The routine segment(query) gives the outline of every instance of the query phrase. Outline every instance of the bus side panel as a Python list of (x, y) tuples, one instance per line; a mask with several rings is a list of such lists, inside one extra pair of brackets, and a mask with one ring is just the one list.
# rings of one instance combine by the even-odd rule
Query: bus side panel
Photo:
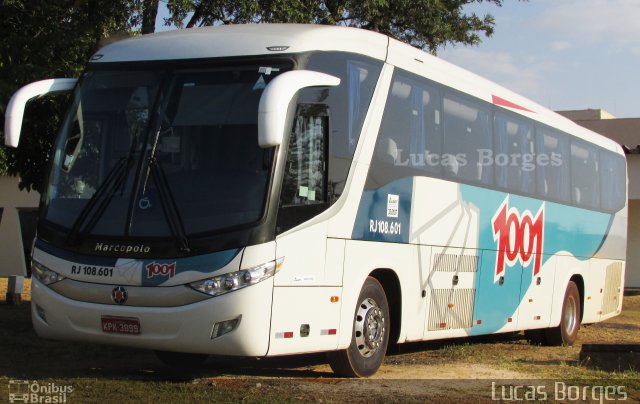
[(554, 292), (550, 326), (554, 327), (561, 323), (562, 304), (568, 283), (575, 274), (582, 278), (584, 289), (582, 293), (582, 322), (587, 324), (602, 321), (620, 313), (622, 307), (624, 271), (625, 263), (621, 261), (594, 258), (586, 260), (566, 255), (559, 257)]
[(592, 323), (600, 321), (602, 309), (603, 295), (606, 273), (606, 269), (611, 260), (593, 258), (589, 260), (589, 266), (584, 275), (584, 292), (582, 298), (583, 303), (582, 308), (582, 323)]
[[(281, 270), (279, 284), (292, 286), (274, 288), (269, 355), (275, 355), (332, 350), (336, 349), (340, 330), (339, 326), (342, 301), (342, 283), (345, 245), (345, 240), (326, 239), (326, 223), (320, 223), (295, 232), (278, 240), (278, 256), (286, 258)], [(326, 256), (319, 255), (326, 252)]]
[(280, 272), (275, 275), (275, 286), (340, 286), (341, 272), (325, 274), (325, 263), (327, 236), (327, 222), (323, 221), (291, 232), (277, 238), (276, 257), (285, 259)]
[(420, 245), (420, 271), (422, 288), (425, 292), (426, 315), (423, 319), (423, 339), (445, 338), (469, 335), (469, 330), (472, 326), (473, 309), (477, 293), (476, 285), (481, 261), (481, 253), (478, 249), (478, 213), (475, 207), (462, 201), (460, 197), (458, 184), (428, 177), (414, 177), (411, 217), (411, 241)]
[[(548, 234), (543, 232), (545, 205), (543, 201), (476, 186), (459, 184), (459, 197), (465, 205), (472, 206), (477, 216), (477, 243), (481, 258), (476, 287), (477, 296), (474, 304), (473, 327), (470, 331), (472, 335), (487, 334), (514, 331), (520, 328), (518, 322), (520, 309), (524, 309), (523, 316), (534, 318), (539, 315), (542, 322), (547, 305), (552, 304), (546, 299), (535, 302), (549, 294), (546, 289), (530, 290), (535, 296), (525, 297), (536, 277), (552, 278), (552, 274), (545, 273), (545, 263), (542, 257), (543, 243)], [(527, 307), (522, 300), (533, 298), (537, 307)]]
[(622, 308), (624, 288), (625, 271), (626, 263), (623, 261), (609, 261), (604, 271), (604, 282), (600, 284), (602, 291), (601, 313), (600, 320), (602, 321), (617, 315), (621, 312)]
[[(628, 222), (628, 206), (626, 203), (623, 208), (616, 212), (607, 233), (606, 238), (595, 256), (599, 258), (605, 258), (602, 260), (591, 260), (600, 262), (594, 272), (598, 279), (593, 287), (594, 291), (590, 294), (594, 298), (599, 291), (600, 297), (589, 311), (591, 313), (596, 312), (600, 317), (593, 316), (593, 321), (602, 321), (619, 314), (622, 308), (626, 262), (625, 264), (627, 242), (626, 241), (628, 230), (627, 226)], [(583, 319), (583, 322), (591, 322), (591, 317), (587, 320)]]
[(431, 260), (422, 266), (427, 286), (427, 313), (424, 326), (424, 338), (429, 339), (468, 336), (469, 330), (473, 325), (473, 313), (474, 303), (477, 296), (476, 286), (481, 252), (475, 249), (436, 246), (432, 247), (421, 246), (421, 251), (429, 250), (431, 254)]
[[(268, 356), (277, 355), (335, 350), (338, 345), (342, 288), (338, 287), (274, 287), (270, 342)], [(341, 330), (349, 334), (351, 329)]]
[(546, 256), (540, 272), (537, 276), (532, 277), (531, 271), (523, 271), (521, 285), (521, 296), (518, 317), (517, 329), (521, 330), (545, 328), (549, 326), (551, 313), (552, 301), (554, 293), (556, 268), (557, 262), (559, 258), (556, 256)]
[(624, 261), (626, 259), (628, 224), (628, 207), (626, 204), (624, 207), (614, 214), (613, 218), (606, 234), (606, 237), (599, 249), (594, 256), (600, 258), (620, 260)]

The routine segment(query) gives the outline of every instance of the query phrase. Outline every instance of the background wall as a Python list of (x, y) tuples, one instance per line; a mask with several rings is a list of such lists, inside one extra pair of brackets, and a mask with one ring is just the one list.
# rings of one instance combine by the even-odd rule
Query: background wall
[[(40, 196), (36, 191), (28, 192), (18, 190), (18, 177), (0, 177), (0, 277), (7, 277), (13, 275), (26, 275), (25, 246), (29, 251), (31, 247), (31, 241), (35, 233), (35, 219)], [(21, 230), (21, 221), (25, 231)]]

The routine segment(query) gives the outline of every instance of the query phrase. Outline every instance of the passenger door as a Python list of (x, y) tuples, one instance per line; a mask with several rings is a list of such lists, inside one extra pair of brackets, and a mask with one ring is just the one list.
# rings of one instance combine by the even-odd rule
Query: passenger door
[[(327, 242), (327, 226), (325, 222), (310, 223), (306, 226), (300, 226), (327, 209), (329, 205), (328, 178), (328, 151), (329, 111), (325, 104), (299, 104), (287, 148), (286, 162), (284, 168), (276, 230), (277, 256), (285, 258), (282, 272), (276, 279), (276, 286), (315, 286), (333, 284), (325, 278), (325, 258)], [(287, 234), (288, 231), (299, 226), (300, 228)]]
[(340, 313), (339, 295), (341, 297), (342, 267), (344, 260), (345, 240), (327, 239), (328, 230), (326, 220), (312, 220), (329, 207), (328, 176), (328, 111), (325, 104), (301, 104), (298, 108), (288, 146), (282, 184), (276, 228), (276, 256), (284, 259), (280, 272), (275, 276), (269, 355), (273, 355), (330, 350), (337, 348)]

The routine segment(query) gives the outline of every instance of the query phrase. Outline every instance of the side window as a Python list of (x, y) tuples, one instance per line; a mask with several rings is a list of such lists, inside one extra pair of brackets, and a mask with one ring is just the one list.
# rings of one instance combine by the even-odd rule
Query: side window
[(624, 157), (610, 152), (604, 152), (600, 153), (601, 203), (602, 210), (615, 211), (623, 207), (626, 201), (626, 163)]
[(571, 147), (571, 190), (572, 202), (580, 206), (591, 208), (600, 208), (600, 187), (599, 152), (595, 147), (581, 142), (572, 142)]
[(326, 105), (318, 104), (299, 104), (289, 139), (280, 200), (280, 213), (278, 217), (278, 232), (283, 232), (309, 219), (328, 207), (327, 176), (327, 162), (329, 115)]
[(343, 192), (348, 174), (363, 125), (382, 66), (382, 62), (359, 55), (340, 52), (314, 52), (307, 54), (302, 54), (298, 61), (301, 68), (325, 73), (341, 78), (341, 83), (338, 87), (318, 88), (307, 88), (299, 91), (298, 103), (319, 103), (326, 104), (331, 111), (331, 130), (329, 134), (329, 156), (328, 181), (329, 203), (335, 202)]
[(348, 154), (352, 156), (355, 151), (360, 131), (369, 105), (368, 101), (371, 97), (375, 82), (372, 81), (374, 74), (371, 74), (375, 68), (369, 64), (361, 62), (351, 61), (347, 61), (347, 68), (348, 98)]
[(432, 173), (439, 173), (441, 170), (442, 141), (440, 124), (441, 98), (438, 91), (425, 85), (416, 84), (412, 85), (412, 90), (409, 95), (410, 103), (410, 114), (409, 118), (410, 128), (410, 142), (408, 146), (408, 153), (407, 157), (413, 167), (421, 171), (426, 171)]
[(459, 97), (445, 96), (444, 101), (444, 156), (455, 156), (454, 160), (449, 158), (450, 164), (444, 165), (446, 176), (468, 181), (491, 184), (493, 180), (493, 164), (486, 164), (481, 157), (492, 152), (492, 134), (489, 109), (476, 102)]
[(326, 139), (328, 124), (328, 117), (325, 105), (299, 105), (294, 122), (294, 126), (290, 136), (281, 197), (281, 206), (296, 206), (316, 204), (326, 202), (327, 191), (326, 182)]
[(535, 192), (535, 144), (533, 128), (531, 124), (523, 120), (512, 117), (498, 111), (495, 116), (495, 131), (494, 148), (495, 154), (492, 158), (495, 168), (495, 182), (497, 186), (509, 189), (511, 191), (531, 194)]
[(378, 187), (394, 180), (413, 175), (432, 175), (441, 172), (441, 155), (442, 151), (441, 124), (441, 98), (438, 90), (416, 76), (402, 71), (397, 71), (392, 82), (386, 104), (369, 175), (368, 187)]
[(536, 135), (537, 165), (536, 169), (537, 185), (537, 191), (539, 195), (544, 198), (559, 200), (566, 203), (571, 201), (570, 192), (570, 166), (569, 143), (567, 138), (559, 133), (545, 128), (538, 128)]

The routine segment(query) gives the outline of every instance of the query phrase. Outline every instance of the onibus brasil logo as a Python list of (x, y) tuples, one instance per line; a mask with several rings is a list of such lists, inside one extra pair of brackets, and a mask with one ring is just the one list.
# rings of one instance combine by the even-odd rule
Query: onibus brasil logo
[(499, 281), (500, 277), (504, 276), (506, 267), (512, 267), (519, 262), (525, 268), (533, 261), (533, 277), (537, 275), (540, 270), (543, 251), (544, 227), (544, 215), (545, 203), (543, 202), (535, 216), (529, 210), (525, 210), (521, 213), (514, 207), (509, 207), (509, 196), (507, 196), (492, 219), (493, 237), (497, 244), (496, 261), (496, 268), (494, 276), (494, 282)]
[(15, 403), (19, 402), (24, 403), (64, 403), (68, 402), (69, 397), (74, 391), (74, 387), (70, 385), (60, 385), (52, 382), (42, 383), (37, 381), (21, 380), (9, 380), (9, 403)]

